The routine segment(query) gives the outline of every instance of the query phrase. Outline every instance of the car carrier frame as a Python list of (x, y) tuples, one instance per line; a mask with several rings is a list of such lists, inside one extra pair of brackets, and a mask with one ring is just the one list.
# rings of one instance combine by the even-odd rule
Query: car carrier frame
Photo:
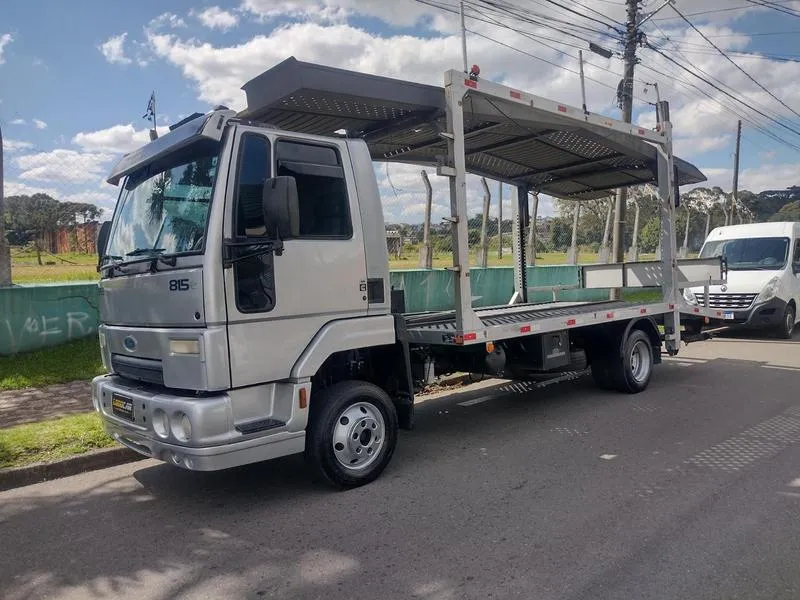
[[(722, 258), (677, 260), (675, 218), (679, 187), (706, 179), (695, 167), (673, 156), (668, 102), (658, 102), (659, 122), (654, 129), (625, 123), (454, 70), (445, 71), (443, 88), (301, 62), (291, 57), (243, 85), (248, 107), (238, 114), (224, 107), (186, 119), (166, 135), (122, 158), (112, 171), (108, 182), (139, 181), (191, 147), (221, 147), (202, 250), (165, 256), (161, 249), (135, 251), (130, 261), (104, 254), (114, 226), (101, 232), (101, 350), (111, 373), (93, 381), (93, 401), (114, 438), (139, 452), (194, 470), (215, 470), (304, 451), (324, 476), (342, 486), (362, 485), (377, 477), (392, 457), (398, 428), (412, 428), (415, 390), (438, 374), (466, 370), (504, 378), (557, 377), (590, 367), (598, 385), (626, 392), (644, 391), (663, 347), (671, 354), (699, 335), (681, 335), (681, 316), (721, 318), (721, 311), (687, 304), (680, 290), (721, 284), (727, 278)], [(636, 287), (661, 289), (658, 302), (529, 302), (524, 239), (531, 191), (574, 200), (602, 199), (620, 187), (657, 183), (662, 221), (660, 261), (580, 266), (580, 287), (609, 290)], [(408, 163), (433, 167), (449, 184), (455, 302), (452, 310), (408, 313), (401, 290), (389, 290), (388, 254), (373, 161)], [(340, 166), (303, 167), (309, 172), (335, 173), (346, 181), (354, 234), (312, 265), (301, 262), (318, 241), (297, 241), (297, 193), (295, 176), (266, 176), (259, 208), (265, 226), (276, 224), (277, 237), (237, 238), (234, 233), (243, 140), (250, 136), (276, 144), (284, 138), (315, 147), (335, 148), (344, 158)], [(505, 305), (474, 308), (472, 299), (468, 241), (467, 172), (512, 185), (514, 282)], [(266, 254), (271, 275), (283, 278), (274, 312), (244, 314), (232, 299), (237, 293), (232, 277), (243, 251), (247, 259)], [(312, 279), (315, 273), (330, 283), (344, 286), (336, 305)], [(125, 199), (123, 191), (113, 221), (117, 224)]]

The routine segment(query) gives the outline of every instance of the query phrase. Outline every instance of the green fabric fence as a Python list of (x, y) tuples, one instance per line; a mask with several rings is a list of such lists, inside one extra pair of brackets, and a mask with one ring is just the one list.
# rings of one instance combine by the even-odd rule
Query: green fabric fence
[[(430, 270), (418, 269), (391, 272), (390, 276), (392, 288), (405, 290), (405, 306), (408, 312), (416, 312), (453, 309), (455, 303), (453, 273), (447, 270), (437, 269)], [(482, 307), (507, 304), (514, 291), (514, 274), (513, 267), (497, 267), (479, 268), (471, 267), (470, 276), (472, 286), (473, 306)], [(580, 268), (574, 265), (528, 266), (527, 271), (529, 288), (560, 286), (578, 286), (580, 279)], [(591, 301), (608, 299), (608, 291), (601, 289), (563, 289), (558, 291), (558, 299), (566, 301)], [(551, 290), (529, 292), (529, 302), (549, 302), (554, 298)]]
[(98, 283), (61, 283), (49, 285), (45, 284), (0, 288), (0, 355), (8, 355), (60, 344), (72, 340), (96, 334), (98, 323)]
[[(0, 355), (7, 355), (60, 344), (71, 340), (96, 334), (98, 323), (98, 284), (95, 282), (21, 286), (0, 289)], [(444, 269), (391, 271), (390, 277), (392, 288), (405, 290), (406, 311), (417, 312), (453, 309), (454, 303), (453, 273)], [(481, 307), (506, 304), (514, 292), (513, 267), (470, 268), (474, 307)], [(528, 266), (528, 288), (558, 286), (578, 286), (580, 279), (580, 268), (574, 265)], [(608, 298), (608, 291), (601, 289), (565, 289), (558, 292), (558, 299), (566, 301), (600, 301)], [(547, 302), (553, 299), (552, 291), (529, 291), (530, 302)]]

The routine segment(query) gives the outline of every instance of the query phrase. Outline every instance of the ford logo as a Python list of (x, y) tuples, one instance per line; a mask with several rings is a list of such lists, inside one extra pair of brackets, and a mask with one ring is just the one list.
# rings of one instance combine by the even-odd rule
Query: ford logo
[(126, 350), (130, 352), (134, 352), (137, 346), (137, 342), (135, 338), (131, 336), (126, 336), (123, 340), (123, 345)]
[(720, 288), (721, 292), (726, 292), (728, 288), (727, 289), (727, 285), (723, 284)]

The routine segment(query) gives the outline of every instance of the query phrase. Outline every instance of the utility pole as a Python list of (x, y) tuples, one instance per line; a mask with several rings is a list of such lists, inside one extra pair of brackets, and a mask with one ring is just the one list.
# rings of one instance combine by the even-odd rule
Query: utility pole
[[(620, 103), (622, 111), (622, 120), (627, 123), (632, 122), (633, 87), (634, 69), (636, 62), (636, 48), (638, 41), (638, 18), (639, 0), (626, 0), (626, 11), (627, 15), (624, 56), (624, 74), (620, 97)], [(624, 262), (624, 238), (627, 196), (627, 188), (620, 188), (617, 192), (615, 207), (615, 217), (613, 241), (613, 262)]]
[(741, 120), (738, 121), (734, 164), (734, 168), (732, 192), (730, 216), (730, 224), (734, 224), (734, 220), (737, 212), (738, 196), (738, 179), (739, 173), (740, 151), (741, 130), (742, 124)]
[(3, 167), (3, 149), (2, 130), (0, 130), (0, 287), (11, 286), (11, 274), (10, 255), (8, 246), (6, 242), (4, 224), (4, 190)]

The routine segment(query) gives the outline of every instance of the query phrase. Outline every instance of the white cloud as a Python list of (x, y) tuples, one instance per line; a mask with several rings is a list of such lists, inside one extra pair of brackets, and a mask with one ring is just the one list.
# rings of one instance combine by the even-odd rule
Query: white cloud
[(50, 186), (41, 186), (13, 180), (5, 182), (5, 196), (24, 195), (33, 195), (39, 193), (46, 194), (59, 201), (66, 202), (86, 203), (93, 204), (104, 210), (106, 215), (112, 212), (116, 201), (115, 189), (111, 186), (105, 183), (106, 192), (89, 190), (69, 191)]
[(38, 129), (42, 130), (47, 128), (47, 123), (39, 119), (33, 119), (32, 121), (35, 127)]
[(5, 61), (4, 56), (4, 51), (6, 46), (14, 40), (13, 36), (7, 33), (0, 36), (0, 65), (4, 64)]
[[(148, 129), (136, 130), (132, 123), (115, 125), (108, 128), (91, 132), (79, 132), (73, 137), (72, 142), (80, 147), (83, 151), (90, 152), (115, 153), (126, 153), (134, 150), (146, 144), (150, 141)], [(168, 131), (168, 127), (157, 127), (160, 136)]]
[(84, 182), (99, 179), (105, 174), (105, 167), (114, 158), (112, 154), (102, 153), (82, 153), (65, 149), (57, 149), (49, 152), (43, 152), (21, 156), (14, 159), (13, 164), (23, 172), (18, 175), (19, 179), (27, 180), (61, 182)]
[(205, 26), (211, 29), (218, 29), (226, 31), (234, 27), (238, 24), (239, 18), (237, 15), (222, 9), (218, 6), (211, 6), (200, 12), (192, 13)]
[[(798, 173), (799, 169), (797, 163), (784, 163), (780, 164), (766, 164), (739, 170), (739, 190), (749, 190), (756, 193), (765, 190), (783, 189), (798, 184)], [(726, 191), (730, 191), (732, 182), (733, 168), (700, 168), (709, 180), (701, 184), (700, 187), (712, 187), (717, 186)]]
[(10, 122), (10, 124), (15, 125), (26, 125), (26, 121), (24, 119), (20, 118), (16, 118)]
[(29, 142), (11, 139), (3, 139), (3, 150), (9, 153), (22, 151), (27, 150), (33, 148), (33, 144)]
[(20, 195), (33, 195), (39, 193), (50, 195), (52, 197), (57, 197), (59, 192), (55, 188), (36, 186), (38, 185), (30, 185), (26, 183), (10, 180), (4, 181), (4, 190), (6, 197)]
[(133, 61), (126, 56), (124, 48), (127, 32), (121, 34), (110, 38), (98, 47), (98, 48), (108, 62), (112, 64), (129, 64)]
[[(200, 99), (212, 104), (220, 103), (239, 108), (245, 104), (241, 85), (264, 70), (290, 56), (303, 60), (374, 74), (405, 78), (425, 83), (441, 85), (443, 72), (460, 63), (461, 45), (459, 35), (439, 35), (428, 38), (400, 35), (381, 37), (347, 24), (294, 23), (276, 28), (268, 35), (258, 35), (237, 45), (219, 47), (193, 39), (182, 39), (172, 34), (148, 33), (148, 39), (155, 54), (181, 69), (185, 77), (197, 84)], [(507, 84), (525, 89), (535, 89), (539, 94), (572, 100), (580, 105), (580, 85), (578, 77), (495, 44), (483, 38), (474, 38), (470, 41), (472, 53), (481, 57), (481, 68), (487, 78), (504, 80)], [(590, 105), (597, 110), (608, 106), (613, 97), (612, 91), (592, 83), (586, 88)], [(601, 63), (599, 67), (587, 65), (587, 74), (614, 88), (619, 75), (604, 71)], [(512, 32), (503, 40), (510, 45), (524, 45), (524, 39)], [(557, 59), (556, 53), (545, 51), (541, 54), (551, 60)]]
[(166, 12), (149, 21), (148, 27), (151, 29), (155, 29), (163, 27), (168, 27), (174, 29), (186, 27), (186, 23), (183, 19), (172, 13)]

